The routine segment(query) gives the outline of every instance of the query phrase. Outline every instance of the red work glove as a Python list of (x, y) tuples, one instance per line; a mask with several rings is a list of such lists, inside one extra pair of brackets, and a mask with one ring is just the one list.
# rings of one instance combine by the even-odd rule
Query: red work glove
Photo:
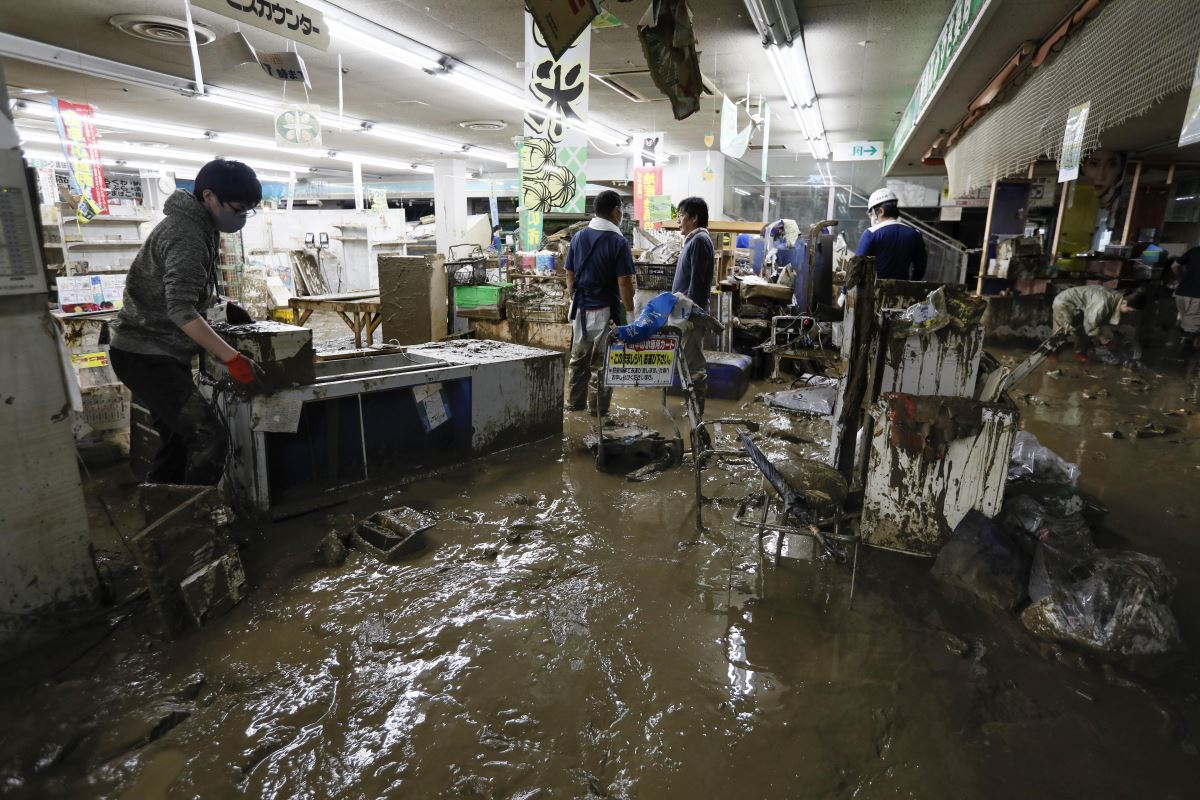
[(227, 368), (233, 380), (240, 384), (246, 385), (254, 383), (256, 379), (256, 371), (254, 361), (239, 353), (230, 360), (223, 362)]

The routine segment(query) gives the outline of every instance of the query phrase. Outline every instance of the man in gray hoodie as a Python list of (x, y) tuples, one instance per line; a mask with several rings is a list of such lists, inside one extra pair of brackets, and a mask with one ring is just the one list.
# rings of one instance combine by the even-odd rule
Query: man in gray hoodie
[(210, 326), (204, 316), (216, 299), (219, 232), (233, 233), (241, 229), (262, 198), (261, 185), (252, 169), (243, 163), (218, 159), (203, 166), (197, 175), (193, 192), (178, 190), (164, 204), (165, 218), (154, 228), (133, 261), (126, 281), (123, 306), (112, 326), (110, 360), (116, 375), (132, 392), (136, 400), (150, 411), (163, 444), (146, 479), (151, 482), (215, 485), (223, 474), (228, 436), (220, 419), (193, 382), (191, 360), (203, 350), (226, 365), (234, 381), (247, 385), (254, 383), (256, 366), (222, 339)]

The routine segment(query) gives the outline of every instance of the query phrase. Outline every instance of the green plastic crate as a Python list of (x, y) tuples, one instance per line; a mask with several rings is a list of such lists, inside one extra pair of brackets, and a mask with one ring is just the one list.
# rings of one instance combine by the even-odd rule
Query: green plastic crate
[(513, 287), (511, 283), (489, 283), (479, 285), (454, 287), (454, 295), (455, 307), (461, 309), (471, 309), (483, 306), (504, 306), (506, 289)]

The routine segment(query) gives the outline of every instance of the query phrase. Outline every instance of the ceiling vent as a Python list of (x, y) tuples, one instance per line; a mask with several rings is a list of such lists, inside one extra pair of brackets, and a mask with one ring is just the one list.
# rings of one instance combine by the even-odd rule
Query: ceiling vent
[[(668, 101), (654, 84), (647, 68), (630, 69), (601, 70), (590, 72), (592, 77), (632, 102), (638, 103)], [(703, 81), (704, 94), (713, 95), (719, 94), (718, 89), (705, 75)]]
[[(783, 151), (789, 150), (787, 146), (783, 144), (770, 144), (768, 147), (768, 152)], [(747, 149), (760, 151), (763, 149), (761, 144), (750, 144)]]
[[(162, 16), (152, 16), (137, 14), (124, 14), (111, 17), (109, 23), (125, 34), (145, 41), (176, 46), (187, 46), (189, 41), (187, 24), (185, 20)], [(194, 24), (197, 45), (205, 45), (215, 40), (216, 35), (211, 29), (199, 24)]]
[(501, 120), (476, 120), (474, 121), (466, 121), (458, 123), (463, 128), (474, 131), (498, 131), (507, 128), (507, 123)]

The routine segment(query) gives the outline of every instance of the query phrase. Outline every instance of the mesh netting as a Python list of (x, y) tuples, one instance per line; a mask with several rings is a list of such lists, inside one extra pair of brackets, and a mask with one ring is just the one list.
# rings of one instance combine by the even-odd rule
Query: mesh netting
[(960, 196), (993, 180), (1021, 173), (1040, 158), (1059, 159), (1068, 109), (1080, 103), (1091, 102), (1081, 151), (1085, 155), (1099, 147), (1101, 133), (1130, 118), (1147, 112), (1160, 98), (1191, 85), (1200, 45), (1196, 27), (1200, 12), (1199, 0), (1111, 0), (1066, 43), (1061, 53), (1036, 71), (1011, 99), (986, 114), (946, 155), (951, 196)]

